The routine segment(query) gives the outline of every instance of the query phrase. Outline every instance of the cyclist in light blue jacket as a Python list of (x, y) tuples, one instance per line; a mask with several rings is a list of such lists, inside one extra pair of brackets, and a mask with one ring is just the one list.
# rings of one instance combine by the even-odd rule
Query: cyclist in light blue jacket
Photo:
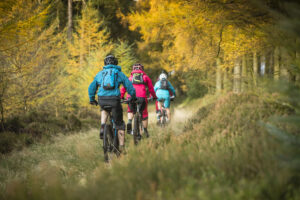
[[(154, 89), (156, 93), (158, 104), (158, 114), (157, 116), (159, 121), (161, 114), (162, 103), (164, 103), (164, 107), (166, 108), (168, 119), (166, 120), (170, 120), (171, 115), (170, 110), (170, 99), (175, 97), (176, 96), (176, 92), (174, 88), (171, 84), (167, 79), (167, 75), (164, 73), (163, 73), (159, 76), (159, 80), (156, 83), (154, 87)], [(169, 91), (170, 89), (173, 95), (174, 96), (170, 97), (170, 93)]]

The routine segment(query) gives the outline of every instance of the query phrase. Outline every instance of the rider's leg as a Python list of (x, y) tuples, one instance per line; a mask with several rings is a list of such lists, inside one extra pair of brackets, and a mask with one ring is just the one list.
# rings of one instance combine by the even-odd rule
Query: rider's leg
[(132, 121), (134, 116), (136, 105), (133, 103), (129, 103), (128, 106), (128, 117), (127, 130), (127, 134), (131, 134), (132, 128)]
[(171, 118), (170, 108), (166, 108), (167, 116), (168, 117), (167, 121), (169, 121)]
[(123, 130), (118, 130), (119, 143), (120, 147), (124, 147), (125, 143), (124, 145), (125, 139), (125, 131)]
[(105, 124), (107, 120), (108, 116), (108, 112), (104, 110), (102, 110), (101, 113), (101, 124)]
[(101, 122), (100, 135), (99, 133), (100, 139), (103, 139), (104, 132), (104, 128), (108, 117), (108, 112), (104, 110), (101, 110)]
[(155, 101), (156, 111), (157, 122), (158, 121), (159, 121), (160, 110), (158, 108), (158, 101)]
[(149, 137), (149, 134), (147, 129), (148, 125), (148, 112), (147, 108), (148, 104), (147, 100), (145, 98), (145, 104), (143, 108), (142, 116), (143, 130), (144, 128), (143, 133), (145, 133), (145, 136), (148, 137)]
[(147, 129), (148, 123), (148, 118), (147, 118), (142, 121), (144, 129), (145, 136), (148, 137), (149, 137), (149, 134)]
[(127, 130), (127, 134), (131, 134), (132, 128), (132, 122), (134, 115), (132, 112), (128, 112), (128, 117)]
[(116, 128), (118, 129), (119, 147), (119, 150), (121, 153), (124, 152), (125, 148), (125, 124), (123, 121), (120, 125), (120, 122), (116, 124)]
[(123, 112), (122, 107), (120, 102), (118, 101), (115, 105), (112, 110), (113, 119), (115, 120), (116, 127), (118, 131), (119, 145), (119, 149), (121, 153), (124, 149), (125, 145), (125, 124), (123, 120)]
[(141, 122), (143, 122), (143, 125), (144, 129), (147, 129), (148, 123), (148, 119), (149, 118), (145, 119)]
[(157, 104), (158, 106), (157, 119), (158, 123), (159, 122), (161, 117), (161, 112), (162, 104), (159, 100)]
[(170, 107), (170, 98), (167, 98), (164, 103), (164, 107), (166, 108), (167, 116), (167, 122), (169, 122), (171, 118)]

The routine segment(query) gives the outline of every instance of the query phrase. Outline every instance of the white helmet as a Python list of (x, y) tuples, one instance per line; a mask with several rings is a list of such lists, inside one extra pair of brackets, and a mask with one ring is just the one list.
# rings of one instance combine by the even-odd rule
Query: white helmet
[(160, 73), (159, 80), (166, 79), (167, 79), (167, 75), (164, 73), (162, 73), (161, 75)]

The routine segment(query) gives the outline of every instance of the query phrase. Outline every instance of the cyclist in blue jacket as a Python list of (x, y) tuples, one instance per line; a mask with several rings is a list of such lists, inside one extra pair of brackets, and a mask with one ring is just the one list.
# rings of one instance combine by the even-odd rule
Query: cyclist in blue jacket
[[(135, 90), (132, 84), (122, 71), (120, 66), (118, 66), (118, 60), (112, 55), (108, 55), (104, 60), (104, 65), (103, 70), (98, 73), (90, 85), (88, 89), (90, 104), (95, 105), (99, 104), (101, 108), (101, 118), (100, 139), (103, 139), (104, 129), (105, 124), (108, 117), (108, 112), (110, 111), (112, 112), (112, 116), (115, 122), (116, 126), (118, 130), (119, 142), (119, 148), (121, 152), (124, 150), (125, 124), (123, 120), (123, 112), (121, 104), (120, 94), (120, 90), (119, 88), (121, 84), (125, 87), (128, 93), (134, 98), (131, 99), (135, 100), (136, 94)], [(98, 103), (95, 99), (95, 95), (98, 89)], [(111, 106), (113, 110), (107, 110), (104, 106)]]
[(163, 74), (160, 74), (159, 79), (156, 83), (154, 87), (154, 89), (156, 93), (158, 104), (158, 116), (157, 114), (158, 120), (157, 118), (158, 122), (160, 119), (161, 113), (160, 113), (162, 105), (162, 103), (160, 102), (164, 101), (164, 107), (166, 108), (167, 114), (167, 118), (168, 116), (167, 122), (169, 121), (171, 116), (170, 111), (170, 91), (169, 93), (170, 89), (172, 93), (175, 98), (176, 94), (174, 87), (171, 84), (167, 79), (167, 75), (165, 73), (161, 73)]

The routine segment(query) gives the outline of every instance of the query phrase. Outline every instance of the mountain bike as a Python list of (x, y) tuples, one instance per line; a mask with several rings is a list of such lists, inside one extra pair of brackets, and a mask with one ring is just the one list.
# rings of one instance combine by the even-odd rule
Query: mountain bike
[(104, 128), (103, 143), (104, 158), (105, 162), (109, 162), (110, 158), (110, 153), (114, 153), (118, 158), (120, 155), (119, 146), (118, 129), (117, 129), (113, 119), (112, 116), (111, 112), (112, 106), (104, 106), (104, 109), (108, 111), (108, 117)]
[[(112, 116), (112, 106), (103, 106), (103, 108), (108, 114), (108, 116), (104, 127), (103, 142), (104, 160), (105, 162), (109, 162), (110, 158), (109, 154), (112, 153), (114, 153), (117, 157), (120, 155), (119, 146), (118, 129), (117, 129), (113, 119)], [(97, 101), (93, 101), (95, 102), (91, 105), (98, 105), (98, 103)]]
[[(144, 128), (143, 126), (142, 119), (142, 111), (143, 113), (142, 106), (143, 102), (142, 98), (137, 98), (134, 102), (136, 107), (135, 110), (133, 122), (134, 123), (133, 130), (133, 136), (134, 144), (137, 145), (141, 139), (141, 133)], [(122, 101), (127, 104), (130, 103), (130, 102), (131, 101), (127, 100)]]
[[(168, 118), (166, 108), (164, 106), (164, 102), (165, 100), (164, 99), (160, 100), (160, 101), (162, 105), (161, 107), (161, 111), (160, 120), (157, 122), (159, 122), (158, 125), (162, 127), (165, 127), (167, 124), (167, 120)], [(175, 97), (173, 95), (171, 98), (170, 96), (170, 101), (174, 101)]]

